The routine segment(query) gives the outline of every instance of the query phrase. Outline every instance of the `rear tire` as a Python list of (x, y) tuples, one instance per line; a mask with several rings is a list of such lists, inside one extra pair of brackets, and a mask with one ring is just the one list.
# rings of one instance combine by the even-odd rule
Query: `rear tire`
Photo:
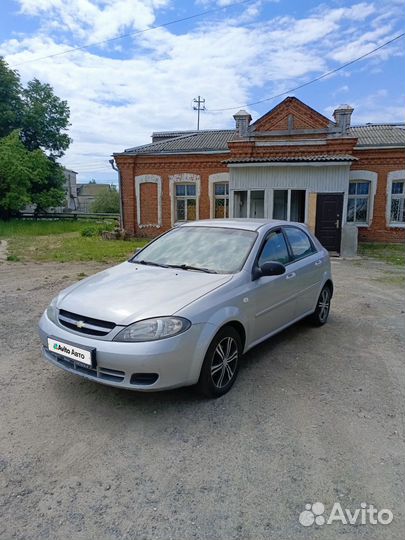
[(217, 398), (223, 395), (229, 391), (233, 385), (237, 377), (242, 349), (241, 339), (237, 331), (232, 326), (226, 326), (218, 332), (211, 343), (206, 355), (202, 366), (199, 380), (197, 386), (200, 393), (209, 398)]
[(319, 327), (325, 324), (327, 321), (330, 309), (332, 295), (331, 290), (329, 286), (325, 285), (321, 291), (318, 299), (316, 308), (313, 314), (309, 318), (313, 325)]

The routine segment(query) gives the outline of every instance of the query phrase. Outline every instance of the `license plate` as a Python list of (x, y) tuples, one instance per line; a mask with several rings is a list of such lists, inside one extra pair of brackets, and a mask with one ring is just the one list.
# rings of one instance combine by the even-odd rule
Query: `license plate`
[(55, 354), (59, 355), (84, 365), (88, 367), (95, 367), (95, 348), (87, 348), (79, 347), (76, 345), (65, 341), (61, 341), (56, 338), (48, 337), (48, 349)]

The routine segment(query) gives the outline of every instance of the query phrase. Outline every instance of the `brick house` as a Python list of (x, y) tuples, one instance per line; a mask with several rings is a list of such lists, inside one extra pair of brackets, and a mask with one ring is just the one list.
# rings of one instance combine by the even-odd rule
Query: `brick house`
[(340, 252), (342, 229), (356, 227), (360, 241), (398, 242), (405, 240), (405, 127), (401, 125), (376, 125), (350, 126), (352, 108), (345, 104), (335, 110), (332, 121), (294, 97), (289, 97), (253, 123), (249, 112), (240, 111), (234, 115), (236, 129), (168, 132), (153, 133), (151, 144), (128, 149), (114, 156), (120, 172), (122, 194), (123, 226), (133, 235), (154, 236), (182, 221), (198, 219), (228, 217), (246, 217), (286, 219), (307, 223), (330, 251)]

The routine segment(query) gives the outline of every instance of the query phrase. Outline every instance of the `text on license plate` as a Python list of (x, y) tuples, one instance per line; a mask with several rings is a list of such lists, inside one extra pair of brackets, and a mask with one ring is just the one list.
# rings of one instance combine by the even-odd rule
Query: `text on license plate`
[(48, 337), (48, 349), (54, 353), (68, 358), (87, 365), (91, 367), (92, 365), (92, 352), (89, 350), (83, 349), (74, 345), (68, 344)]

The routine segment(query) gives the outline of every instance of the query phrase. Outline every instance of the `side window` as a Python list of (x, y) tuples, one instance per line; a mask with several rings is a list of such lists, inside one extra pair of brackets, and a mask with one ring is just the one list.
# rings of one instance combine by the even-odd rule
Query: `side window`
[(299, 229), (294, 227), (286, 227), (284, 230), (289, 241), (294, 259), (299, 259), (311, 254), (316, 251), (313, 246), (309, 238), (306, 233)]
[(285, 264), (289, 262), (289, 257), (288, 250), (283, 234), (280, 230), (270, 232), (270, 233), (263, 248), (258, 261), (259, 266), (265, 263), (270, 261), (279, 262)]

